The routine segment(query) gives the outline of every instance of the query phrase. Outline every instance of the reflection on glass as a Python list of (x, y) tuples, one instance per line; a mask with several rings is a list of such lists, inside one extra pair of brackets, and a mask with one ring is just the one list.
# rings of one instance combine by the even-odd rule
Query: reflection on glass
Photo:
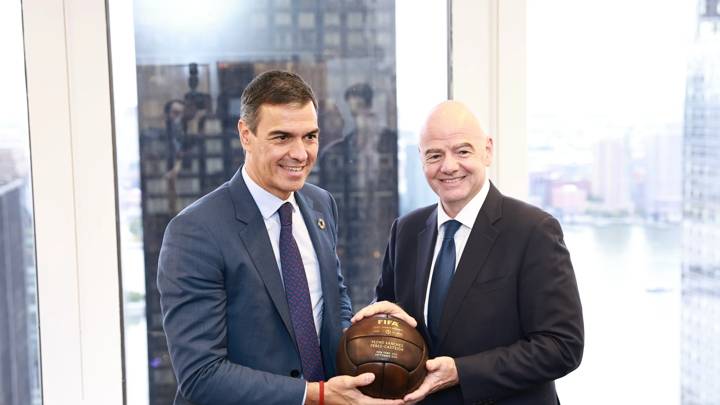
[(0, 54), (4, 56), (0, 68), (0, 76), (3, 80), (3, 95), (0, 99), (0, 303), (0, 404), (41, 404), (39, 372), (39, 352), (34, 235), (28, 125), (27, 118), (22, 24), (19, 1), (0, 2)]
[[(338, 252), (354, 306), (361, 307), (372, 300), (389, 229), (399, 210), (395, 46), (395, 2), (322, 0), (180, 2), (165, 0), (158, 2), (109, 2), (113, 59), (113, 73), (121, 226), (128, 403), (147, 403), (154, 404), (171, 404), (176, 388), (162, 326), (156, 282), (158, 254), (168, 220), (193, 201), (227, 181), (244, 162), (236, 128), (242, 91), (252, 78), (265, 70), (282, 69), (297, 72), (313, 87), (319, 102), (320, 156), (309, 181), (330, 190), (337, 201), (340, 217)], [(139, 355), (138, 349), (147, 353), (147, 357)]]
[[(580, 369), (559, 383), (560, 395), (571, 403), (600, 404), (614, 402), (618, 396), (628, 403), (703, 404), (720, 403), (720, 333), (716, 327), (720, 322), (720, 256), (716, 253), (720, 240), (719, 206), (720, 160), (720, 19), (717, 0), (653, 2), (612, 0), (593, 8), (593, 18), (586, 18), (585, 8), (599, 3), (551, 1), (541, 5), (528, 2), (528, 86), (530, 189), (531, 199), (562, 219), (576, 268), (587, 319), (586, 324), (586, 352)], [(598, 391), (597, 380), (613, 374), (613, 392)], [(606, 21), (613, 21), (613, 30), (607, 30)], [(557, 19), (561, 15), (577, 17)]]

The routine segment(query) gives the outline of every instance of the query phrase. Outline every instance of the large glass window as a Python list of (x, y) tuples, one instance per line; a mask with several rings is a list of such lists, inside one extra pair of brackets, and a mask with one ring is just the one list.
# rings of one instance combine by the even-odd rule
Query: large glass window
[(3, 80), (3, 95), (0, 99), (0, 404), (38, 404), (42, 403), (39, 374), (39, 352), (37, 298), (32, 193), (30, 167), (30, 156), (21, 10), (21, 1), (2, 1), (0, 5), (0, 50), (4, 62), (0, 63), (0, 76)]
[[(417, 176), (405, 178), (403, 173), (419, 173), (415, 134), (427, 109), (447, 96), (447, 3), (432, 1), (419, 2), (320, 0), (198, 1), (119, 1), (109, 1), (121, 237), (124, 300), (127, 390), (128, 404), (168, 404), (175, 395), (175, 383), (162, 326), (156, 280), (159, 249), (167, 222), (190, 203), (230, 179), (244, 161), (236, 128), (242, 91), (252, 78), (265, 70), (282, 69), (298, 72), (313, 88), (319, 101), (320, 149), (318, 161), (308, 181), (331, 191), (339, 207), (338, 253), (354, 307), (363, 307), (373, 298), (390, 225), (403, 209), (411, 208), (428, 199), (427, 186)], [(414, 50), (399, 58), (401, 46)]]
[(585, 355), (580, 369), (558, 383), (562, 403), (603, 404), (609, 403), (698, 404), (720, 403), (720, 288), (720, 255), (720, 130), (720, 17), (717, 0), (685, 1), (565, 1), (528, 2), (528, 154), (531, 200), (556, 215), (562, 222), (578, 278), (585, 313), (586, 329)]

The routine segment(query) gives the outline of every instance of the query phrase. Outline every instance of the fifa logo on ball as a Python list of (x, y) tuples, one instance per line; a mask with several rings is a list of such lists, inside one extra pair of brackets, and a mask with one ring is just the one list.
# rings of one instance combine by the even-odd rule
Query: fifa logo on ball
[(400, 326), (398, 322), (393, 320), (385, 319), (378, 319), (377, 322), (377, 324), (387, 326), (399, 327)]

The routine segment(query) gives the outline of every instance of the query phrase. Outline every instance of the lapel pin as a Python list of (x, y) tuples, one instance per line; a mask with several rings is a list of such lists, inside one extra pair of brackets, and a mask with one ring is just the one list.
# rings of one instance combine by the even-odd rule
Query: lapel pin
[(320, 218), (319, 218), (317, 222), (318, 227), (322, 230), (324, 230), (326, 226), (324, 219)]

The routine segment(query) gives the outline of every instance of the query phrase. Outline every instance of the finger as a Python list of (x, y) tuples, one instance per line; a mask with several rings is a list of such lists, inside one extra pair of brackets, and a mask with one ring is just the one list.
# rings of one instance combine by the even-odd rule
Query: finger
[(399, 305), (386, 301), (381, 302), (377, 303), (380, 312), (389, 314), (402, 320), (410, 325), (410, 326), (415, 327), (417, 326), (417, 321), (403, 310)]
[(401, 309), (400, 312), (396, 311), (394, 312), (390, 312), (390, 316), (391, 315), (402, 320), (414, 328), (417, 326), (417, 321), (412, 317), (403, 311)]
[(421, 400), (427, 396), (429, 392), (429, 386), (423, 383), (418, 389), (406, 395), (403, 399), (406, 402), (417, 402)]
[(432, 372), (438, 370), (440, 367), (440, 361), (436, 359), (430, 359), (426, 361), (426, 368), (428, 372)]
[(372, 304), (370, 305), (365, 307), (359, 311), (351, 318), (351, 322), (354, 323), (362, 319), (373, 315), (377, 313), (375, 309), (376, 304)]
[(394, 400), (381, 399), (364, 396), (364, 398), (360, 398), (359, 403), (369, 405), (404, 405), (404, 401), (400, 399)]
[(386, 301), (381, 301), (369, 305), (363, 308), (359, 311), (351, 318), (351, 322), (355, 323), (360, 320), (380, 313), (388, 313), (389, 311), (388, 304), (391, 304)]
[(351, 320), (352, 324), (362, 319), (378, 314), (388, 314), (400, 319), (407, 323), (413, 328), (417, 326), (417, 321), (409, 315), (399, 306), (393, 303), (386, 301), (382, 301), (370, 305), (358, 311)]
[(351, 387), (360, 387), (365, 386), (373, 382), (376, 376), (372, 373), (364, 373), (354, 377), (350, 377), (348, 384)]

